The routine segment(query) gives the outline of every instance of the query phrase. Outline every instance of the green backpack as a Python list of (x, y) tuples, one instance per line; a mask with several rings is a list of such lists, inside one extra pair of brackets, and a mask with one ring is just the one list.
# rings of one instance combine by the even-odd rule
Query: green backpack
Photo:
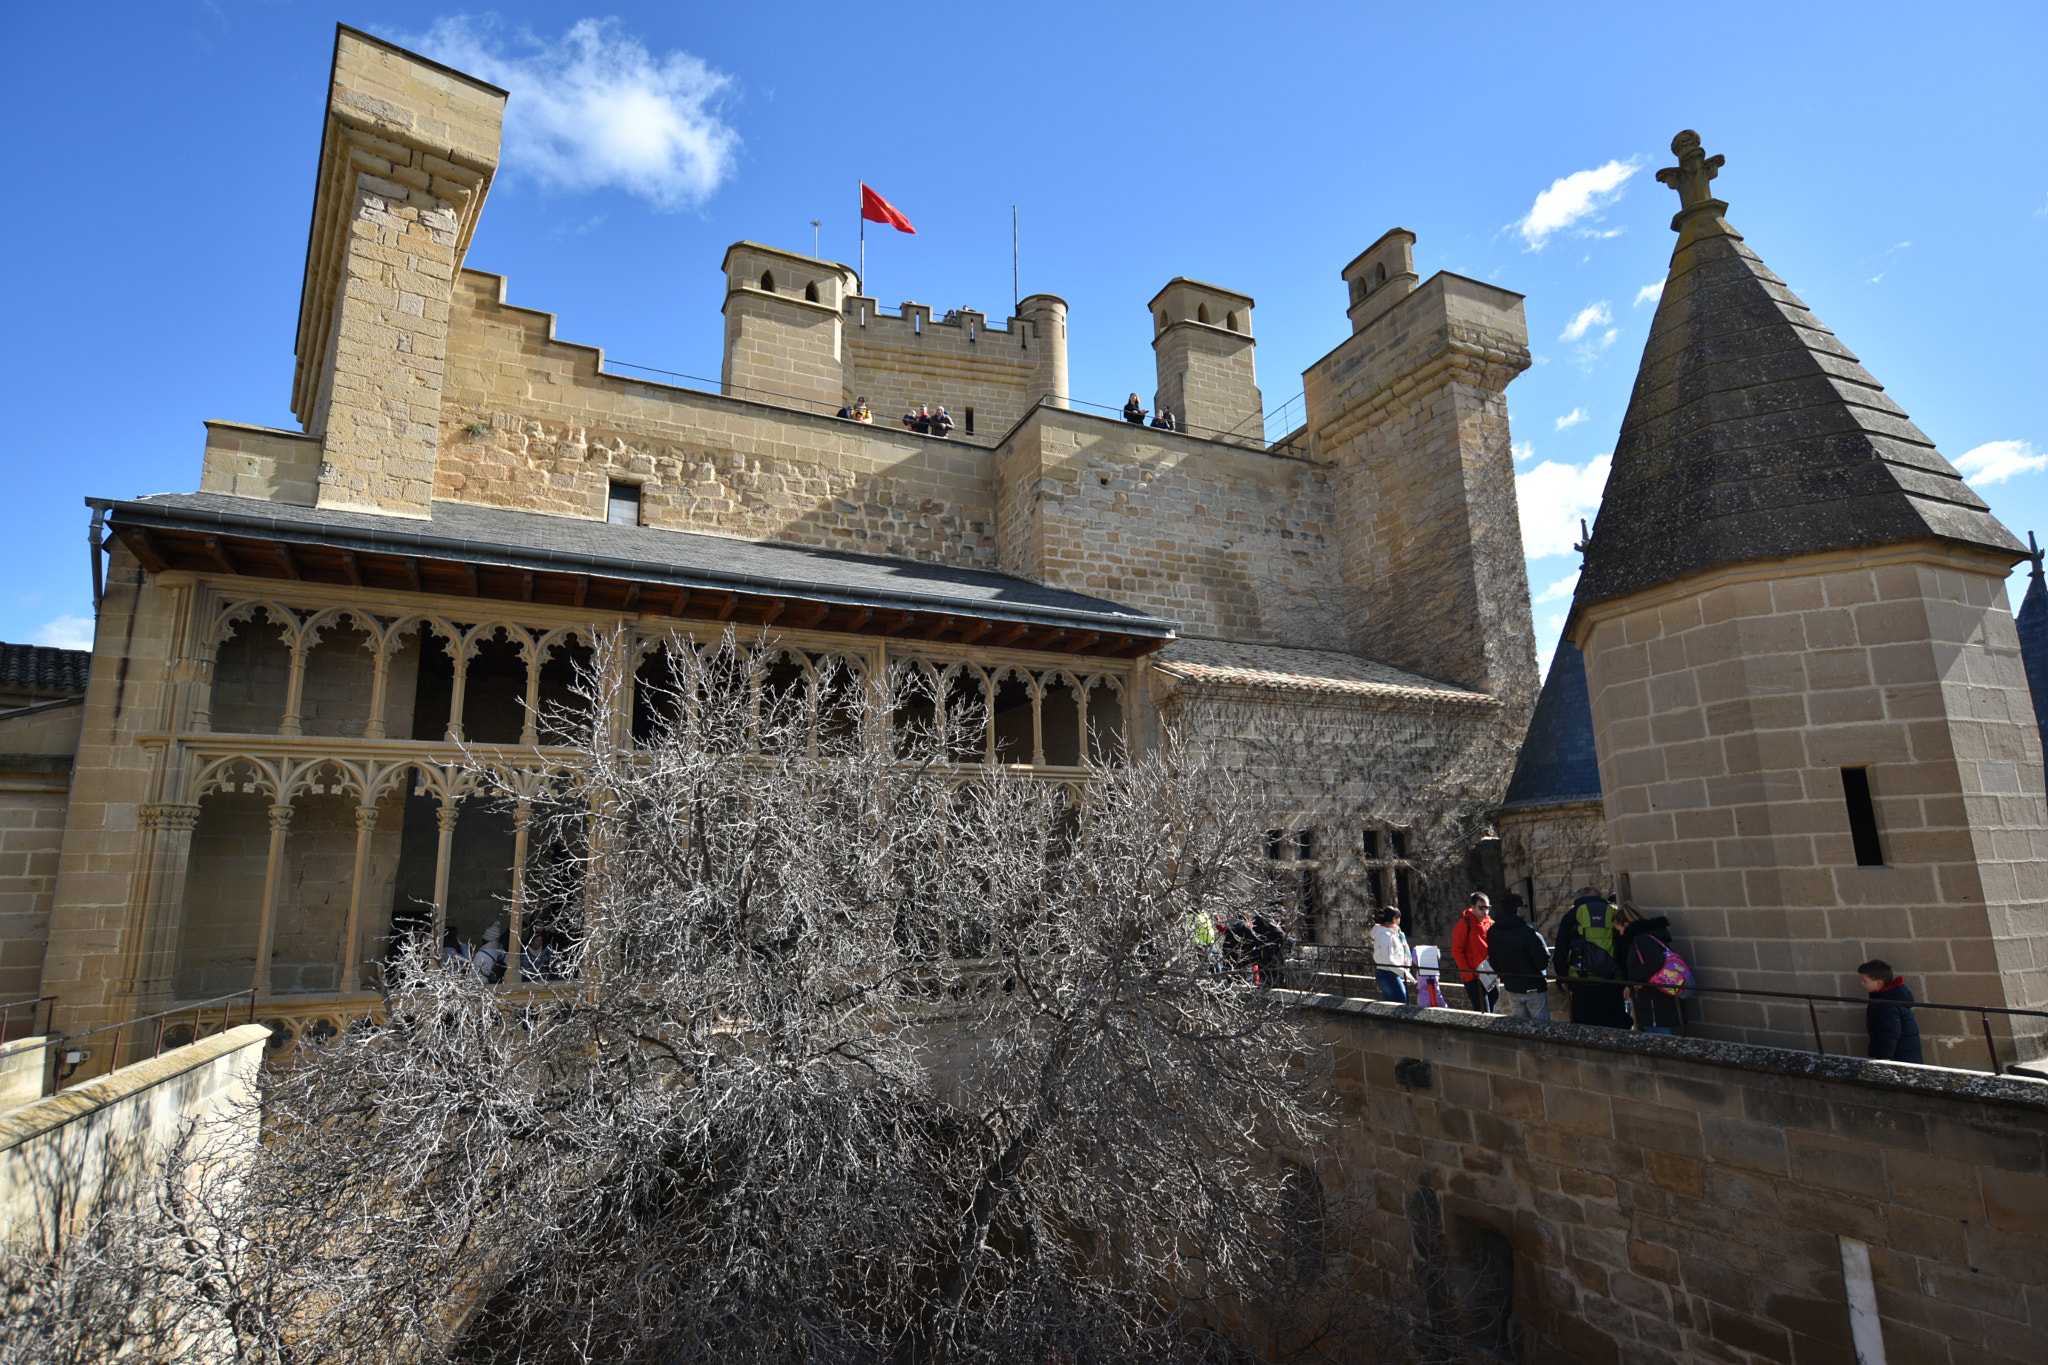
[(1584, 897), (1574, 903), (1572, 912), (1579, 931), (1568, 952), (1566, 964), (1569, 975), (1576, 978), (1610, 978), (1620, 975), (1614, 953), (1618, 937), (1613, 926), (1611, 906), (1601, 897)]

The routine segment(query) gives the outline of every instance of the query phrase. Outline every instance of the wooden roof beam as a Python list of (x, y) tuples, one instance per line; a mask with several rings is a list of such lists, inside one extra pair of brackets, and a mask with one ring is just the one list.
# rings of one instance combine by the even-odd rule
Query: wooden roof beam
[(228, 556), (220, 537), (214, 534), (205, 534), (202, 538), (204, 547), (209, 557), (220, 571), (229, 574), (240, 574), (238, 570)]
[(363, 583), (359, 565), (354, 551), (344, 548), (339, 551), (345, 576), (351, 586), (361, 587)]
[(170, 565), (150, 531), (141, 527), (127, 529), (124, 539), (129, 547), (148, 570), (153, 573), (162, 573), (168, 571)]
[(303, 576), (295, 560), (290, 547), (286, 542), (272, 542), (272, 551), (281, 570), (287, 578), (296, 581), (303, 581)]
[(953, 626), (954, 618), (949, 615), (940, 615), (935, 622), (920, 632), (918, 637), (927, 640), (933, 640)]

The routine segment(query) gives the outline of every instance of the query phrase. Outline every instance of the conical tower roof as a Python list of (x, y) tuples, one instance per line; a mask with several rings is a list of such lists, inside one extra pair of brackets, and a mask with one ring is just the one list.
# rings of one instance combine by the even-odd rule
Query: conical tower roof
[(1501, 807), (1505, 810), (1568, 801), (1599, 801), (1602, 793), (1584, 662), (1579, 649), (1569, 639), (1560, 641), (1540, 693)]
[(1763, 263), (1724, 217), (1727, 206), (1708, 191), (1724, 157), (1705, 157), (1696, 134), (1687, 130), (1671, 144), (1681, 163), (1657, 177), (1679, 191), (1683, 205), (1671, 224), (1680, 235), (1620, 435), (1574, 600), (1574, 611), (1722, 565), (1836, 549), (1933, 539), (1991, 550), (2016, 562), (2025, 550), (1855, 357)]

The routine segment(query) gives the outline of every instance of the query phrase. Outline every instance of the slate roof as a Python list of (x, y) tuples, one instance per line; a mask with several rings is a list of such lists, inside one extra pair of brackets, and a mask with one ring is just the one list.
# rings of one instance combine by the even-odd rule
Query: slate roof
[(2022, 547), (1856, 358), (1764, 264), (1723, 217), (1727, 204), (1708, 198), (1683, 209), (1672, 225), (1681, 232), (1620, 434), (1574, 600), (1573, 611), (1721, 565), (1826, 550), (1937, 538), (2020, 558)]
[(1170, 675), (1197, 682), (1322, 694), (1333, 697), (1404, 699), (1492, 706), (1492, 697), (1358, 655), (1331, 651), (1184, 638), (1176, 640), (1153, 656), (1154, 665)]
[(2023, 662), (2037, 719), (2048, 711), (2048, 582), (2044, 582), (2042, 557), (2037, 553), (2033, 558), (2029, 584), (2015, 618)]
[(1553, 656), (1500, 810), (1566, 801), (1599, 801), (1602, 795), (1584, 663), (1580, 650), (1569, 640), (1562, 640)]
[(27, 690), (55, 694), (82, 694), (86, 689), (91, 660), (91, 651), (71, 650), (35, 645), (0, 643), (0, 689)]
[(272, 538), (283, 541), (549, 571), (600, 574), (687, 586), (930, 611), (936, 610), (1156, 637), (1169, 636), (1176, 625), (1119, 604), (991, 570), (583, 519), (436, 500), (428, 520), (310, 507), (210, 493), (154, 495), (113, 505), (113, 523)]

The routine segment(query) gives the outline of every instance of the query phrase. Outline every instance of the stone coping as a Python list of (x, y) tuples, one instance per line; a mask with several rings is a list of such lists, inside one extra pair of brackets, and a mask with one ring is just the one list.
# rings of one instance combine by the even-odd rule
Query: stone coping
[(0, 1117), (0, 1152), (11, 1149), (242, 1049), (264, 1046), (272, 1032), (264, 1025), (244, 1025), (173, 1050), (149, 1061), (139, 1062), (26, 1105)]
[(1395, 1026), (1423, 1029), (1442, 1028), (1517, 1040), (1681, 1060), (1760, 1074), (1831, 1080), (1895, 1090), (2010, 1105), (2048, 1115), (2048, 1082), (1935, 1066), (1891, 1062), (1837, 1055), (1820, 1055), (1760, 1045), (1602, 1028), (1559, 1021), (1537, 1021), (1468, 1011), (1395, 1004), (1363, 998), (1289, 991), (1305, 1008), (1339, 1014), (1365, 1015)]

